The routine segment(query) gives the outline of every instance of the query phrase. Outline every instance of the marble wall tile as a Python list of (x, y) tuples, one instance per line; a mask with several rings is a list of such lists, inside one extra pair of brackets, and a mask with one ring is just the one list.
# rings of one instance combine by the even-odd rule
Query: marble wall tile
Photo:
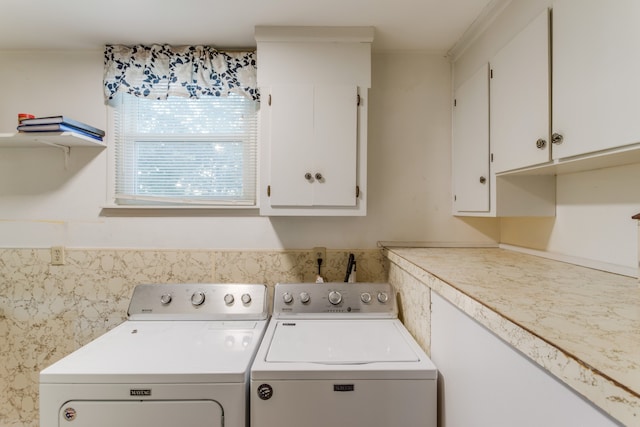
[(398, 295), (399, 309), (400, 310), (399, 317), (405, 326), (428, 355), (430, 355), (431, 335), (431, 292), (429, 287), (396, 265), (392, 263), (389, 268), (389, 281), (394, 287)]
[[(302, 251), (262, 252), (232, 251), (214, 252), (215, 263), (214, 281), (228, 283), (253, 281), (271, 286), (277, 283), (315, 282), (318, 269), (316, 261), (311, 251)], [(337, 251), (327, 250), (327, 259), (321, 266), (321, 274), (325, 281), (344, 281), (349, 253), (353, 253), (357, 262), (357, 280), (361, 282), (378, 282), (386, 280), (387, 274), (387, 261), (380, 250), (365, 250)]]
[[(0, 427), (38, 427), (38, 379), (39, 371), (122, 322), (125, 318), (129, 300), (135, 285), (145, 283), (263, 283), (271, 287), (278, 282), (315, 281), (317, 267), (310, 251), (236, 251), (166, 250), (66, 249), (65, 266), (50, 266), (50, 249), (0, 249)], [(387, 280), (387, 262), (380, 250), (355, 250), (349, 251), (327, 250), (327, 261), (322, 268), (322, 273), (328, 280), (343, 281), (348, 254), (354, 253), (358, 262), (358, 280), (379, 282)]]

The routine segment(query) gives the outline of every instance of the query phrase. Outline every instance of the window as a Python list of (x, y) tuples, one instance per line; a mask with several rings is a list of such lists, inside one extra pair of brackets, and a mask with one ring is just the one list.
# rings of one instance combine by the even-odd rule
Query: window
[(127, 94), (118, 94), (111, 102), (113, 109), (113, 131), (115, 143), (112, 168), (113, 174), (114, 202), (118, 205), (158, 205), (162, 206), (183, 205), (206, 205), (224, 207), (256, 207), (258, 102), (242, 95), (232, 93), (227, 96), (193, 98), (173, 97), (162, 100), (142, 98)]
[(106, 102), (113, 107), (110, 128), (115, 145), (110, 152), (111, 185), (115, 205), (128, 205), (191, 206), (196, 205), (227, 207), (256, 206), (257, 130), (259, 93), (256, 86), (256, 52), (230, 52), (220, 51), (210, 46), (177, 46), (155, 44), (146, 46), (105, 45), (103, 88)]

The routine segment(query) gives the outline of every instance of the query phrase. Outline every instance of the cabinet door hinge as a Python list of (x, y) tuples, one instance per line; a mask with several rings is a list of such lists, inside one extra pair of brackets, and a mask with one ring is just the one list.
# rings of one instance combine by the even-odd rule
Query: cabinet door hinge
[(490, 162), (493, 162), (494, 160), (494, 156), (492, 152), (490, 155)]
[(356, 198), (358, 198), (360, 193), (360, 191), (359, 186), (356, 186), (356, 190), (355, 195), (356, 193)]
[(271, 94), (269, 94), (268, 99), (268, 105), (271, 106), (272, 102), (272, 98)]
[(357, 94), (357, 106), (360, 106), (361, 102), (361, 98), (359, 94)]
[(267, 187), (267, 196), (270, 197), (271, 191), (271, 187), (269, 184)]
[(458, 196), (454, 195), (454, 202), (457, 201), (457, 197)]
[(493, 69), (490, 69), (490, 79), (494, 78), (493, 77)]
[(454, 107), (458, 106), (457, 105), (457, 99), (454, 99)]

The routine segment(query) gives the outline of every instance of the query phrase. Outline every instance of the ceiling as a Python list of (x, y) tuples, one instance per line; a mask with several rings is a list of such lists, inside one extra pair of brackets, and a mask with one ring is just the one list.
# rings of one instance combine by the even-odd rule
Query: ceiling
[(56, 0), (2, 0), (3, 23), (0, 27), (0, 50), (24, 50), (41, 49), (52, 50), (101, 49), (106, 44), (142, 44), (165, 43), (176, 45), (201, 44), (224, 48), (255, 47), (254, 30), (255, 25), (302, 26), (375, 26), (374, 51), (403, 50), (415, 50), (433, 52), (448, 52), (474, 22), (495, 0)]

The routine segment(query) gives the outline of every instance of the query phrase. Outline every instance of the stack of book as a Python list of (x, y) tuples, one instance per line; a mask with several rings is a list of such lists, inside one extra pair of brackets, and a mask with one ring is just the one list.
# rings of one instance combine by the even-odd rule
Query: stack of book
[(52, 116), (50, 117), (40, 117), (23, 119), (17, 129), (20, 132), (71, 132), (86, 136), (97, 140), (102, 141), (105, 134), (103, 130), (94, 127), (65, 116)]

